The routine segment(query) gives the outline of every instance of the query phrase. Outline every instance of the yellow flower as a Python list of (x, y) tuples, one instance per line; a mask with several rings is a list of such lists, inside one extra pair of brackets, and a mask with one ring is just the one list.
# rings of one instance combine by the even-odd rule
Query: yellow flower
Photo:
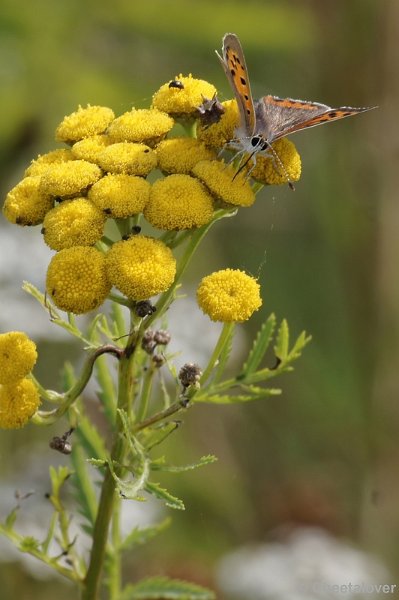
[(174, 173), (178, 173), (189, 174), (196, 163), (202, 160), (210, 160), (216, 157), (214, 152), (196, 139), (187, 137), (180, 137), (165, 140), (158, 144), (156, 148), (158, 159), (158, 168), (164, 172), (169, 174)]
[(256, 166), (251, 172), (251, 177), (262, 183), (273, 185), (287, 184), (288, 180), (292, 182), (298, 181), (301, 175), (301, 160), (295, 146), (289, 139), (283, 138), (273, 143), (273, 148), (277, 156), (274, 156), (271, 152), (266, 155), (257, 154), (256, 159)]
[(131, 300), (145, 300), (152, 296), (167, 290), (173, 283), (176, 271), (176, 262), (170, 249), (162, 241), (138, 235), (126, 240), (115, 243), (108, 252), (106, 259), (107, 275), (112, 284)]
[(3, 207), (4, 216), (12, 223), (20, 225), (36, 225), (42, 222), (46, 213), (54, 206), (54, 201), (50, 194), (42, 190), (41, 185), (41, 176), (31, 176), (25, 178), (14, 187), (7, 195)]
[(81, 159), (89, 162), (96, 163), (98, 162), (98, 158), (103, 149), (112, 143), (111, 139), (106, 135), (102, 135), (97, 135), (85, 138), (75, 143), (72, 147), (71, 152), (74, 158)]
[(155, 152), (146, 145), (137, 143), (121, 142), (107, 146), (98, 156), (98, 164), (106, 171), (113, 173), (121, 173), (142, 176), (146, 176), (151, 170), (155, 168), (157, 164), (157, 160)]
[(72, 143), (87, 137), (104, 133), (114, 118), (114, 113), (109, 107), (93, 106), (88, 105), (85, 109), (79, 106), (78, 110), (65, 117), (56, 130), (56, 140), (68, 143)]
[(0, 384), (10, 384), (22, 379), (33, 369), (37, 359), (36, 345), (25, 333), (16, 331), (0, 334)]
[(175, 230), (188, 229), (201, 226), (210, 221), (213, 213), (213, 201), (206, 189), (197, 179), (183, 174), (175, 174), (156, 181), (151, 188), (150, 199), (144, 210), (144, 215), (151, 225), (159, 229), (168, 230)]
[(204, 97), (208, 98), (212, 98), (216, 92), (215, 86), (205, 81), (193, 78), (191, 74), (188, 76), (179, 75), (174, 79), (180, 83), (176, 85), (171, 82), (165, 83), (153, 96), (153, 107), (177, 117), (181, 117), (191, 115), (196, 117), (197, 111), (197, 107), (202, 104)]
[(72, 248), (63, 249), (51, 259), (47, 272), (46, 285), (47, 294), (52, 298), (57, 307), (64, 311), (81, 314), (91, 311), (102, 304), (110, 291), (111, 286), (106, 276), (104, 255), (94, 247), (77, 246)]
[(235, 130), (239, 123), (239, 115), (237, 103), (235, 99), (226, 101), (221, 103), (225, 111), (218, 122), (209, 126), (204, 126), (198, 123), (197, 132), (197, 138), (208, 146), (217, 149), (221, 149), (235, 137)]
[(114, 142), (143, 142), (147, 144), (152, 145), (163, 139), (168, 132), (172, 129), (174, 122), (172, 118), (166, 113), (153, 108), (154, 109), (134, 109), (115, 119), (108, 129), (108, 134)]
[(70, 149), (57, 149), (47, 153), (43, 155), (39, 155), (35, 160), (31, 161), (30, 165), (25, 171), (25, 176), (32, 176), (41, 175), (50, 167), (48, 166), (57, 163), (61, 163), (70, 161), (75, 159), (74, 155)]
[(98, 166), (83, 160), (76, 160), (71, 163), (70, 162), (62, 163), (57, 163), (50, 166), (46, 172), (42, 175), (40, 189), (44, 193), (62, 197), (65, 196), (73, 196), (79, 194), (92, 185), (102, 176), (102, 171)]
[(40, 403), (40, 398), (38, 390), (32, 380), (28, 379), (22, 379), (9, 385), (0, 385), (0, 428), (5, 429), (16, 429), (24, 426), (36, 411)]
[(262, 303), (260, 295), (260, 287), (255, 278), (251, 277), (241, 270), (225, 269), (213, 273), (203, 278), (197, 290), (197, 300), (202, 311), (210, 317), (212, 321), (229, 322), (242, 322), (249, 319), (254, 312), (259, 309)]
[(149, 199), (150, 193), (150, 186), (149, 182), (140, 177), (122, 174), (108, 174), (92, 186), (88, 194), (88, 198), (100, 209), (113, 218), (125, 218), (142, 212)]
[(246, 173), (240, 172), (237, 176), (237, 168), (230, 165), (226, 165), (222, 162), (217, 160), (211, 161), (202, 161), (196, 164), (192, 171), (194, 175), (202, 181), (216, 198), (229, 204), (246, 207), (252, 205), (255, 199), (254, 193), (249, 183), (246, 179)]
[(43, 228), (44, 240), (47, 245), (54, 250), (58, 251), (64, 248), (69, 248), (73, 246), (91, 246), (101, 239), (103, 232), (106, 218), (103, 212), (89, 200), (85, 198), (76, 198), (76, 199), (65, 201), (58, 205), (47, 213), (43, 223)]

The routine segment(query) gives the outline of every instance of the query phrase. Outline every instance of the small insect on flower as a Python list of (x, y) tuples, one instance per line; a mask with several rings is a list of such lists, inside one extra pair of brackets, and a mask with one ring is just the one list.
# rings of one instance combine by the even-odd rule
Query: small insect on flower
[(49, 443), (49, 447), (63, 454), (67, 455), (71, 454), (72, 450), (72, 445), (68, 439), (74, 431), (74, 428), (71, 428), (60, 437), (55, 436), (51, 439)]
[(169, 88), (184, 89), (184, 83), (179, 80), (171, 80), (168, 86)]

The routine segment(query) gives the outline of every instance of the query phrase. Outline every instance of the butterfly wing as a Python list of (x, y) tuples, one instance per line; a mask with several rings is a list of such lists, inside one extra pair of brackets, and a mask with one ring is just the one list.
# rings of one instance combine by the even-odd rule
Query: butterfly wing
[(235, 34), (227, 33), (223, 38), (222, 57), (217, 53), (232, 88), (237, 101), (240, 115), (240, 127), (243, 131), (243, 135), (250, 137), (254, 134), (256, 121), (253, 101), (249, 82), (247, 69), (244, 54), (239, 39)]
[(276, 96), (268, 95), (255, 102), (256, 120), (256, 127), (257, 133), (262, 134), (269, 143), (300, 130), (330, 122), (370, 110), (376, 107), (362, 108), (343, 107), (333, 108), (324, 104), (309, 101), (295, 100), (287, 98), (283, 99)]

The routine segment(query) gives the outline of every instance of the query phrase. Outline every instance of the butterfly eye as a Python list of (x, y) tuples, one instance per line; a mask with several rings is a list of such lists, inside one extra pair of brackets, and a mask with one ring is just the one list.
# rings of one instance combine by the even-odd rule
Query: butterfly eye
[(171, 80), (168, 87), (171, 88), (184, 89), (184, 85), (181, 81), (177, 80)]
[(260, 144), (261, 140), (261, 137), (259, 136), (253, 136), (251, 139), (251, 146), (255, 148), (256, 147)]

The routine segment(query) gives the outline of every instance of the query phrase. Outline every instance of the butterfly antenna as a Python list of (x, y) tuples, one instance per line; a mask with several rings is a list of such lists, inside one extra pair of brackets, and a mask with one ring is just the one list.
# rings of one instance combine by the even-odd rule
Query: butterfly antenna
[[(233, 177), (233, 181), (246, 166), (257, 152), (257, 150), (254, 150), (242, 164), (241, 164)], [(253, 165), (248, 174), (248, 178), (250, 175), (255, 166), (256, 165)], [(241, 161), (239, 162), (242, 162), (242, 158), (241, 156)]]
[(291, 180), (283, 162), (271, 144), (266, 140), (264, 140), (276, 160), (287, 180), (287, 182), (289, 186), (292, 191), (295, 191), (295, 187)]

